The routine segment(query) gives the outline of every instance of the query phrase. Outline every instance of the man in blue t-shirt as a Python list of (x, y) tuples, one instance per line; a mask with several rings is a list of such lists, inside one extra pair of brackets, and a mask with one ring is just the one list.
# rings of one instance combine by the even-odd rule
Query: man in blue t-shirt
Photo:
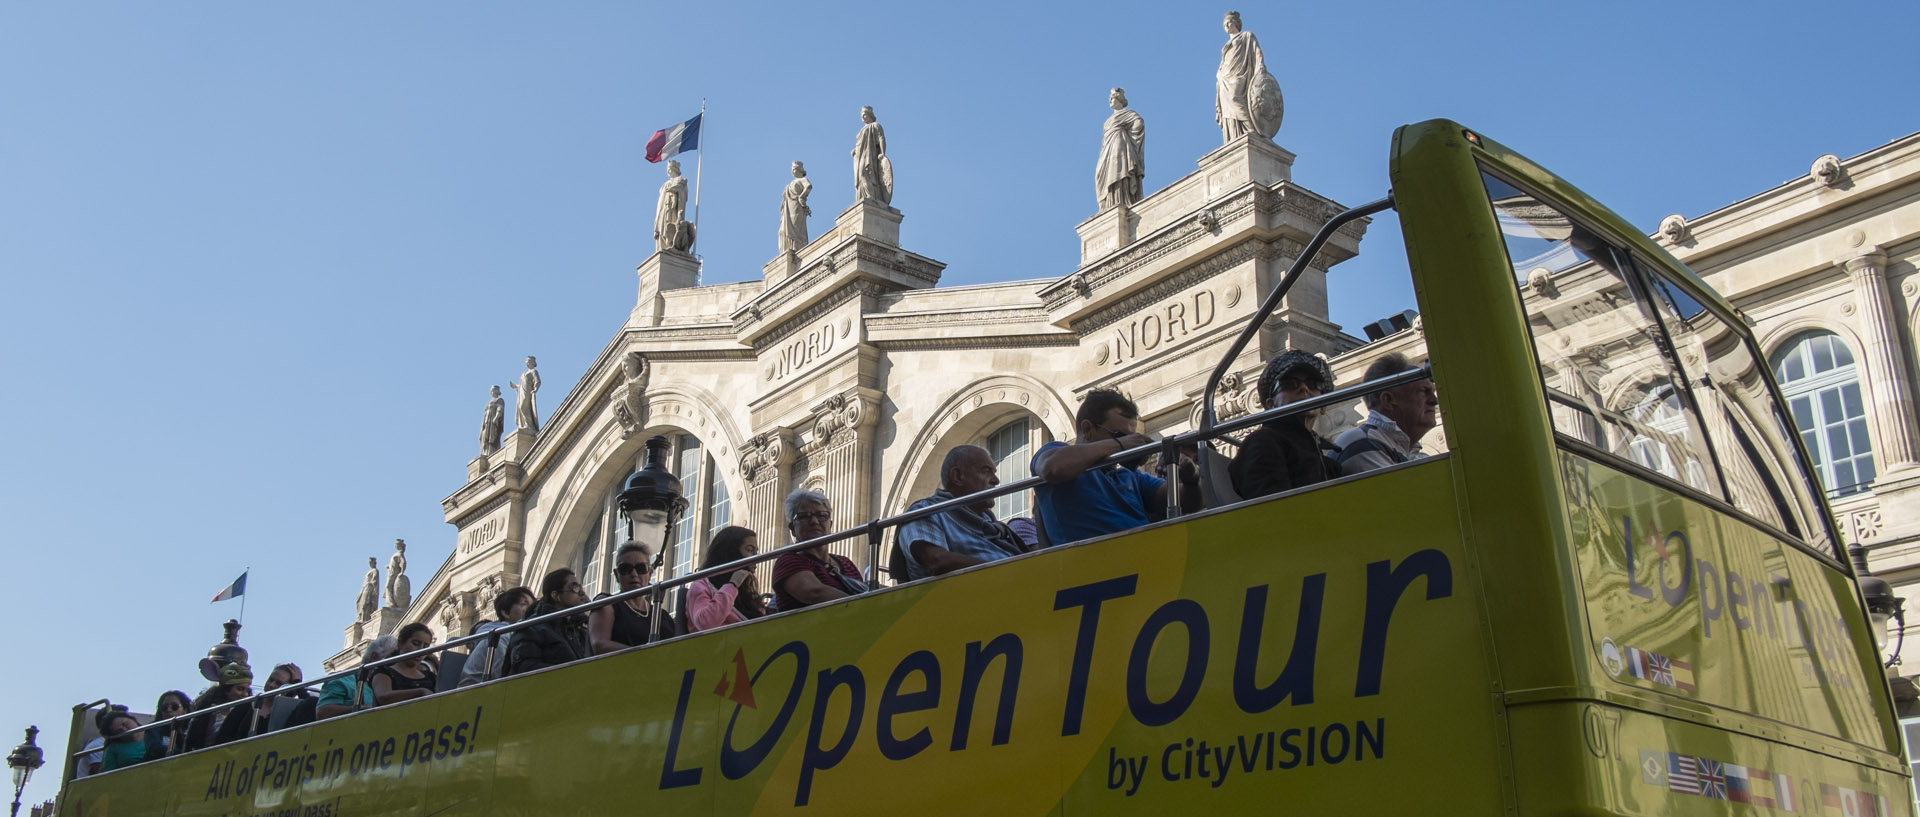
[[(1113, 389), (1094, 389), (1088, 393), (1076, 414), (1076, 440), (1071, 444), (1057, 440), (1042, 447), (1032, 462), (1032, 473), (1046, 481), (1036, 489), (1037, 509), (1050, 540), (1062, 544), (1119, 532), (1149, 523), (1166, 507), (1168, 485), (1164, 480), (1117, 464), (1093, 467), (1104, 458), (1123, 450), (1151, 444), (1155, 440), (1137, 431), (1139, 414), (1135, 403)], [(1190, 462), (1180, 463), (1181, 507), (1190, 512), (1200, 508), (1197, 474)]]

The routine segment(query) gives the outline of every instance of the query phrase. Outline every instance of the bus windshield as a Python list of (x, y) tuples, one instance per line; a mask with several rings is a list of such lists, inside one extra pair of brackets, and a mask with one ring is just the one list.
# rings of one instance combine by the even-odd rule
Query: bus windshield
[(1561, 439), (1606, 454), (1611, 460), (1736, 509), (1749, 519), (1832, 556), (1819, 505), (1805, 487), (1809, 481), (1752, 343), (1639, 254), (1607, 238), (1542, 198), (1483, 169), (1482, 178), (1500, 226), (1529, 323), (1555, 431)]

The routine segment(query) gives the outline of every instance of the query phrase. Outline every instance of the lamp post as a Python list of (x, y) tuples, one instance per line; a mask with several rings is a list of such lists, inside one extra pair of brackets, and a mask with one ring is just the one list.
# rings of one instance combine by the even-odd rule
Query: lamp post
[[(640, 541), (649, 527), (659, 527), (660, 546), (656, 551), (654, 585), (659, 583), (675, 524), (689, 505), (682, 495), (680, 481), (666, 468), (666, 459), (670, 444), (665, 436), (656, 435), (646, 442), (646, 464), (642, 469), (628, 477), (617, 499), (621, 512), (629, 521), (629, 538)], [(658, 638), (661, 616), (655, 614), (651, 618), (649, 642)], [(662, 607), (662, 593), (656, 589), (650, 597), (656, 611)]]
[(21, 794), (33, 772), (43, 765), (43, 751), (34, 743), (38, 732), (37, 726), (29, 726), (26, 730), (26, 740), (14, 748), (7, 758), (7, 764), (11, 771), (15, 793), (11, 809), (11, 817), (17, 817), (21, 802)]
[[(1876, 648), (1881, 651), (1883, 666), (1891, 668), (1900, 664), (1900, 654), (1904, 641), (1904, 601), (1894, 593), (1890, 584), (1870, 572), (1866, 557), (1866, 548), (1856, 544), (1849, 547), (1849, 554), (1871, 622)], [(1892, 653), (1887, 652), (1888, 625), (1890, 621), (1899, 625)]]

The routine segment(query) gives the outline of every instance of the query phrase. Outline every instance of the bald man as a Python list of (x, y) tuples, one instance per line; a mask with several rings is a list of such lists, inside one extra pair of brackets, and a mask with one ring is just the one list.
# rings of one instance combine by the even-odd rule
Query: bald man
[[(1018, 555), (1026, 551), (1023, 541), (992, 515), (993, 498), (984, 498), (975, 502), (902, 525), (897, 536), (897, 545), (904, 556), (909, 580), (915, 580)], [(915, 510), (995, 487), (1000, 483), (990, 453), (978, 446), (964, 445), (950, 450), (943, 461), (941, 475), (942, 488), (929, 497), (913, 503), (908, 510)]]

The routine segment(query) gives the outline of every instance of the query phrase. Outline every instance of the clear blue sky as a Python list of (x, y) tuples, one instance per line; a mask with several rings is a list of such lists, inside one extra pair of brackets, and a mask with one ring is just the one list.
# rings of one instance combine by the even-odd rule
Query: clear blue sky
[[(645, 137), (710, 103), (702, 240), (709, 283), (749, 279), (774, 253), (778, 193), (794, 158), (813, 169), (816, 235), (852, 196), (848, 158), (860, 105), (873, 105), (887, 130), (908, 248), (948, 263), (946, 285), (1064, 275), (1077, 263), (1074, 225), (1093, 213), (1092, 169), (1109, 86), (1123, 85), (1147, 123), (1149, 189), (1175, 180), (1219, 140), (1210, 105), (1223, 8), (1106, 1), (1059, 9), (1030, 4), (232, 3), (6, 4), (0, 15), (0, 346), (9, 352), (0, 421), (12, 445), (0, 479), (0, 540), (16, 596), (0, 699), (0, 750), (37, 722), (47, 747), (62, 747), (71, 704), (104, 695), (147, 712), (163, 689), (199, 690), (194, 664), (239, 604), (205, 602), (245, 567), (254, 569), (244, 641), (258, 666), (298, 660), (312, 677), (339, 646), (366, 559), (405, 537), (420, 588), (454, 543), (437, 502), (462, 484), (488, 384), (505, 384), (530, 352), (542, 362), (544, 408), (555, 406), (631, 308), (662, 169), (641, 159)], [(1564, 4), (1261, 3), (1240, 7), (1287, 94), (1281, 144), (1297, 153), (1296, 182), (1350, 205), (1384, 193), (1387, 140), (1397, 124), (1452, 116), (1532, 155), (1650, 231), (1667, 212), (1699, 215), (1804, 173), (1819, 154), (1853, 155), (1920, 128), (1911, 50), (1889, 35), (1920, 24), (1915, 3)], [(1345, 296), (1371, 269), (1359, 261), (1335, 286), (1334, 318), (1350, 329), (1405, 306), (1404, 286), (1375, 298)], [(29, 801), (51, 796), (59, 775), (49, 766), (29, 789)], [(1379, 229), (1368, 247), (1397, 254)]]

